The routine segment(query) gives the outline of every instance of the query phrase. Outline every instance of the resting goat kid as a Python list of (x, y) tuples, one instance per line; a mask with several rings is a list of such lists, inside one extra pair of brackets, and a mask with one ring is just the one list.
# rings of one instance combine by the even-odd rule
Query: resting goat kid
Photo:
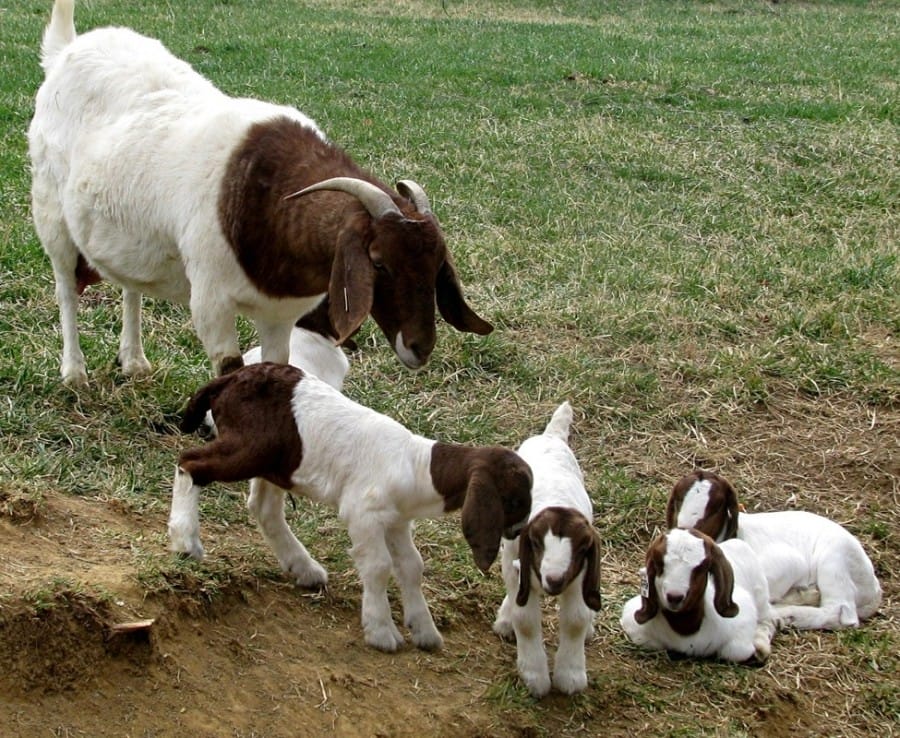
[(594, 612), (600, 609), (600, 538), (592, 525), (593, 511), (578, 463), (567, 442), (573, 414), (569, 402), (564, 402), (557, 408), (543, 433), (527, 439), (517, 452), (530, 465), (534, 478), (531, 509), (528, 522), (516, 541), (504, 539), (501, 546), (501, 565), (507, 593), (498, 611), (493, 628), (503, 638), (516, 638), (518, 672), (533, 696), (540, 697), (550, 692), (551, 680), (542, 635), (541, 593), (557, 596), (559, 608), (559, 643), (555, 658), (552, 685), (566, 694), (578, 693), (587, 686), (584, 648), (586, 642), (593, 634)]
[(395, 651), (404, 641), (392, 618), (386, 589), (393, 568), (403, 603), (405, 624), (410, 628), (414, 645), (430, 651), (443, 645), (422, 593), (423, 561), (412, 539), (412, 521), (461, 509), (462, 530), (479, 568), (486, 572), (498, 554), (501, 536), (515, 537), (530, 510), (532, 475), (528, 466), (514, 451), (499, 447), (466, 447), (433, 441), (411, 433), (396, 421), (352, 401), (322, 381), (290, 366), (263, 363), (244, 367), (210, 382), (189, 400), (182, 427), (186, 432), (197, 428), (207, 410), (211, 410), (219, 433), (213, 442), (181, 453), (175, 476), (169, 531), (172, 550), (200, 559), (204, 554), (199, 535), (198, 508), (200, 487), (215, 481), (227, 482), (251, 479), (248, 507), (283, 568), (301, 587), (325, 586), (328, 574), (291, 532), (283, 516), (286, 489), (332, 507), (347, 526), (352, 545), (351, 552), (362, 582), (362, 624), (367, 644), (384, 651)]
[(424, 190), (411, 180), (397, 182), (397, 193), (365, 172), (340, 148), (329, 142), (313, 121), (292, 107), (227, 96), (156, 41), (124, 28), (99, 29), (76, 37), (72, 0), (57, 0), (40, 49), (46, 77), (38, 92), (28, 136), (32, 170), (32, 208), (36, 231), (53, 265), (63, 338), (61, 373), (66, 384), (83, 385), (88, 381), (77, 329), (77, 299), (86, 286), (106, 278), (123, 287), (123, 319), (118, 358), (126, 376), (149, 372), (140, 327), (142, 294), (189, 304), (195, 329), (218, 375), (242, 365), (235, 323), (238, 313), (247, 316), (257, 328), (265, 361), (287, 362), (289, 337), (294, 322), (328, 296), (331, 322), (341, 343), (371, 314), (406, 367), (419, 368), (427, 362), (436, 342), (435, 302), (445, 320), (457, 329), (486, 335), (493, 329), (465, 303), (453, 262)]
[[(620, 622), (627, 635), (636, 645), (651, 650), (669, 650), (695, 657), (717, 657), (728, 661), (743, 662), (753, 658), (761, 662), (769, 657), (771, 640), (776, 630), (776, 619), (769, 603), (766, 581), (754, 552), (742, 541), (730, 540), (719, 545), (700, 531), (675, 529), (657, 537), (647, 550), (646, 567), (642, 572), (642, 593), (625, 604)], [(707, 586), (711, 576), (713, 587)]]
[(719, 541), (737, 538), (745, 542), (756, 552), (768, 582), (770, 598), (780, 619), (787, 625), (802, 629), (835, 629), (858, 626), (860, 620), (872, 616), (880, 605), (882, 592), (871, 562), (859, 541), (840, 525), (824, 517), (803, 511), (785, 511), (748, 514), (740, 511), (736, 492), (728, 481), (715, 473), (698, 470), (678, 480), (671, 492), (667, 507), (667, 523), (668, 527), (697, 528)]

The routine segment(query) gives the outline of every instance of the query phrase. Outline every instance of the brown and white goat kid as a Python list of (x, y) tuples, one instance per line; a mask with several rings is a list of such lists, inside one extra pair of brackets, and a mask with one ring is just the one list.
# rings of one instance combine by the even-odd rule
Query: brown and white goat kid
[(803, 511), (787, 511), (756, 513), (741, 512), (737, 495), (732, 485), (724, 478), (712, 472), (698, 470), (681, 478), (674, 486), (667, 505), (667, 523), (668, 527), (697, 528), (718, 541), (737, 538), (745, 542), (756, 552), (768, 582), (770, 597), (779, 618), (787, 625), (802, 629), (835, 629), (858, 626), (860, 620), (872, 616), (881, 604), (882, 592), (871, 562), (858, 539), (837, 523), (821, 516)]
[(640, 647), (650, 650), (668, 650), (694, 657), (717, 657), (728, 661), (743, 662), (753, 658), (761, 662), (768, 658), (777, 622), (768, 600), (768, 587), (756, 556), (746, 543), (734, 539), (718, 544), (700, 531), (674, 529), (657, 537), (648, 548), (645, 567), (642, 571), (642, 593), (625, 603), (620, 623), (630, 640)]
[(251, 99), (229, 97), (156, 41), (124, 28), (103, 28), (75, 36), (73, 0), (57, 0), (40, 49), (45, 78), (36, 96), (35, 111), (28, 133), (32, 172), (32, 211), (36, 231), (53, 265), (63, 338), (61, 373), (66, 384), (83, 385), (88, 379), (77, 327), (78, 298), (85, 287), (105, 277), (123, 288), (123, 320), (118, 357), (126, 376), (149, 372), (141, 336), (141, 301), (144, 294), (189, 305), (195, 329), (218, 375), (242, 364), (235, 323), (238, 313), (247, 316), (257, 327), (264, 361), (288, 362), (289, 336), (296, 319), (311, 310), (327, 295), (331, 322), (341, 343), (371, 314), (406, 367), (419, 368), (427, 362), (436, 343), (435, 308), (456, 329), (484, 334), (493, 329), (467, 306), (443, 235), (422, 188), (410, 180), (398, 182), (396, 192), (364, 171), (341, 149), (329, 141), (312, 120), (294, 108)]
[(517, 451), (531, 468), (534, 478), (531, 509), (528, 522), (515, 540), (504, 539), (501, 545), (501, 566), (507, 593), (498, 611), (493, 628), (503, 638), (515, 637), (517, 646), (517, 665), (520, 676), (533, 696), (542, 697), (550, 691), (551, 679), (542, 636), (541, 594), (556, 596), (559, 610), (559, 643), (554, 662), (552, 686), (567, 694), (579, 692), (587, 686), (584, 645), (593, 634), (594, 611), (600, 610), (600, 537), (592, 524), (593, 514), (591, 501), (584, 487), (581, 469), (567, 442), (573, 415), (571, 405), (565, 401), (556, 409), (543, 433), (527, 439)]
[(366, 643), (380, 650), (393, 652), (405, 642), (392, 619), (386, 588), (393, 568), (403, 602), (404, 620), (417, 647), (428, 650), (441, 648), (442, 642), (422, 593), (423, 561), (412, 540), (412, 521), (461, 509), (462, 530), (479, 568), (486, 572), (498, 554), (501, 536), (514, 537), (525, 522), (530, 508), (532, 475), (528, 465), (514, 451), (500, 447), (466, 447), (434, 441), (414, 434), (392, 419), (350, 400), (326, 383), (291, 366), (263, 363), (242, 367), (207, 384), (189, 400), (182, 427), (186, 431), (196, 430), (207, 410), (211, 410), (219, 436), (206, 445), (184, 451), (178, 459), (168, 531), (172, 550), (200, 559), (204, 554), (199, 535), (198, 507), (200, 488), (214, 481), (251, 480), (248, 507), (284, 571), (303, 587), (318, 587), (327, 584), (327, 574), (292, 533), (284, 518), (285, 490), (333, 507), (347, 527), (352, 544), (350, 551), (362, 581), (362, 623)]

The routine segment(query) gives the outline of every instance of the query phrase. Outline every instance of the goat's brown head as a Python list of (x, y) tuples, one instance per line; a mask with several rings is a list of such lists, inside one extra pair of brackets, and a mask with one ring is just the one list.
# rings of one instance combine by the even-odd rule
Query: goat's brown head
[(532, 572), (538, 578), (544, 591), (551, 595), (557, 595), (564, 591), (579, 574), (583, 572), (581, 591), (584, 602), (590, 608), (598, 612), (601, 606), (600, 583), (600, 538), (595, 528), (582, 514), (570, 508), (558, 507), (547, 507), (531, 519), (519, 535), (519, 587), (515, 602), (522, 608), (529, 599)]
[(646, 623), (661, 611), (675, 630), (684, 636), (698, 630), (703, 619), (705, 593), (709, 576), (713, 576), (714, 592), (713, 605), (721, 617), (735, 617), (739, 610), (732, 598), (734, 583), (733, 569), (717, 544), (708, 536), (696, 530), (685, 530), (676, 528), (658, 536), (649, 546), (646, 557), (645, 578), (641, 586), (642, 607), (635, 612), (635, 620), (640, 624)]
[(410, 180), (396, 183), (400, 195), (396, 197), (367, 180), (335, 176), (287, 196), (291, 198), (322, 190), (336, 190), (355, 195), (365, 208), (365, 212), (346, 223), (339, 234), (328, 288), (329, 316), (340, 343), (356, 331), (368, 315), (372, 316), (390, 342), (400, 360), (410, 369), (419, 369), (427, 363), (436, 342), (435, 303), (446, 321), (458, 330), (483, 334), (491, 332), (493, 327), (474, 313), (465, 301), (451, 256), (445, 245), (443, 234), (421, 187)]
[(444, 499), (444, 511), (448, 512), (461, 508), (461, 521), (463, 534), (470, 546), (476, 564), (482, 572), (487, 572), (499, 552), (501, 536), (513, 540), (525, 524), (530, 511), (533, 476), (529, 465), (513, 451), (500, 447), (467, 447), (437, 442), (433, 445), (430, 470), (434, 487)]
[(695, 528), (718, 541), (728, 540), (737, 536), (739, 506), (736, 492), (730, 483), (718, 474), (701, 470), (696, 470), (678, 480), (673, 488), (667, 504), (666, 518), (667, 528)]

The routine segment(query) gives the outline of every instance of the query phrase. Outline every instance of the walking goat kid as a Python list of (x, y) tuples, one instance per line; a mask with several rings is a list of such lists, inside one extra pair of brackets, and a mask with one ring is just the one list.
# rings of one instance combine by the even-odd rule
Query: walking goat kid
[(649, 650), (669, 650), (695, 657), (717, 657), (728, 661), (743, 662), (753, 658), (763, 662), (770, 654), (770, 643), (776, 629), (776, 619), (768, 600), (768, 587), (757, 557), (747, 544), (738, 540), (725, 541), (720, 545), (699, 531), (675, 529), (657, 537), (648, 548), (641, 594), (625, 603), (620, 623), (632, 643)]
[(38, 92), (28, 136), (32, 170), (32, 208), (36, 231), (53, 265), (63, 338), (61, 371), (64, 382), (80, 386), (88, 381), (77, 329), (77, 299), (86, 286), (104, 277), (123, 287), (123, 320), (118, 357), (126, 376), (149, 372), (140, 328), (142, 294), (189, 304), (195, 329), (218, 375), (242, 364), (235, 323), (237, 314), (248, 316), (259, 332), (263, 360), (287, 362), (289, 337), (294, 322), (328, 296), (330, 320), (341, 343), (371, 314), (406, 367), (419, 368), (427, 362), (436, 342), (435, 303), (446, 320), (457, 329), (483, 334), (493, 329), (465, 303), (453, 262), (424, 190), (411, 180), (398, 182), (396, 192), (363, 171), (343, 150), (329, 142), (312, 120), (294, 108), (251, 99), (228, 97), (156, 41), (124, 28), (100, 28), (76, 37), (72, 0), (57, 0), (40, 49), (46, 77)]
[(859, 541), (840, 525), (824, 517), (803, 511), (788, 511), (757, 513), (740, 512), (737, 495), (730, 482), (715, 473), (698, 470), (678, 480), (671, 493), (667, 507), (667, 523), (668, 527), (697, 528), (719, 542), (736, 538), (745, 542), (756, 552), (768, 582), (770, 598), (782, 623), (801, 629), (835, 629), (858, 626), (860, 619), (868, 618), (876, 612), (881, 602), (882, 592), (871, 562)]
[(423, 561), (412, 539), (412, 521), (461, 509), (462, 530), (479, 568), (486, 572), (498, 554), (501, 536), (514, 537), (525, 522), (530, 508), (532, 475), (528, 465), (515, 452), (499, 447), (466, 447), (428, 440), (409, 431), (396, 421), (352, 401), (322, 381), (290, 366), (263, 363), (242, 367), (207, 384), (190, 399), (181, 428), (194, 431), (210, 409), (219, 433), (213, 442), (181, 453), (175, 477), (168, 531), (172, 550), (200, 559), (204, 554), (199, 535), (198, 507), (200, 488), (212, 482), (252, 479), (248, 507), (282, 567), (301, 587), (325, 586), (328, 574), (291, 532), (284, 518), (284, 491), (291, 491), (332, 507), (347, 526), (352, 545), (350, 552), (363, 582), (362, 623), (366, 642), (377, 649), (394, 652), (404, 641), (392, 618), (386, 588), (393, 568), (403, 603), (405, 624), (410, 628), (414, 645), (426, 650), (441, 648), (442, 642), (422, 593)]
[(533, 696), (540, 697), (550, 692), (551, 680), (542, 635), (541, 594), (557, 596), (559, 608), (559, 643), (554, 662), (552, 685), (566, 694), (578, 693), (587, 686), (584, 645), (593, 633), (594, 612), (600, 609), (600, 538), (592, 523), (592, 505), (583, 483), (583, 475), (567, 441), (573, 413), (568, 401), (557, 408), (543, 433), (527, 439), (517, 451), (531, 468), (534, 478), (531, 509), (528, 522), (516, 540), (503, 539), (501, 562), (507, 593), (498, 611), (493, 628), (499, 636), (516, 639), (518, 672)]

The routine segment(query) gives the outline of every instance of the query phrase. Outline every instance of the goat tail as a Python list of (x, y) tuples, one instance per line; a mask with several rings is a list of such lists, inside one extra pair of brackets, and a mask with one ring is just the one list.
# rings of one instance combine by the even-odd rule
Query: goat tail
[(554, 412), (545, 429), (544, 434), (559, 437), (563, 442), (568, 442), (569, 430), (573, 417), (573, 411), (569, 401), (564, 401)]
[(202, 424), (214, 400), (225, 388), (233, 378), (233, 374), (226, 374), (211, 381), (192, 395), (188, 402), (182, 415), (182, 419), (179, 427), (182, 432), (189, 433), (196, 431)]
[(49, 70), (58, 54), (77, 37), (74, 22), (74, 0), (56, 0), (52, 10), (51, 19), (44, 32), (41, 47), (41, 64), (45, 71)]

